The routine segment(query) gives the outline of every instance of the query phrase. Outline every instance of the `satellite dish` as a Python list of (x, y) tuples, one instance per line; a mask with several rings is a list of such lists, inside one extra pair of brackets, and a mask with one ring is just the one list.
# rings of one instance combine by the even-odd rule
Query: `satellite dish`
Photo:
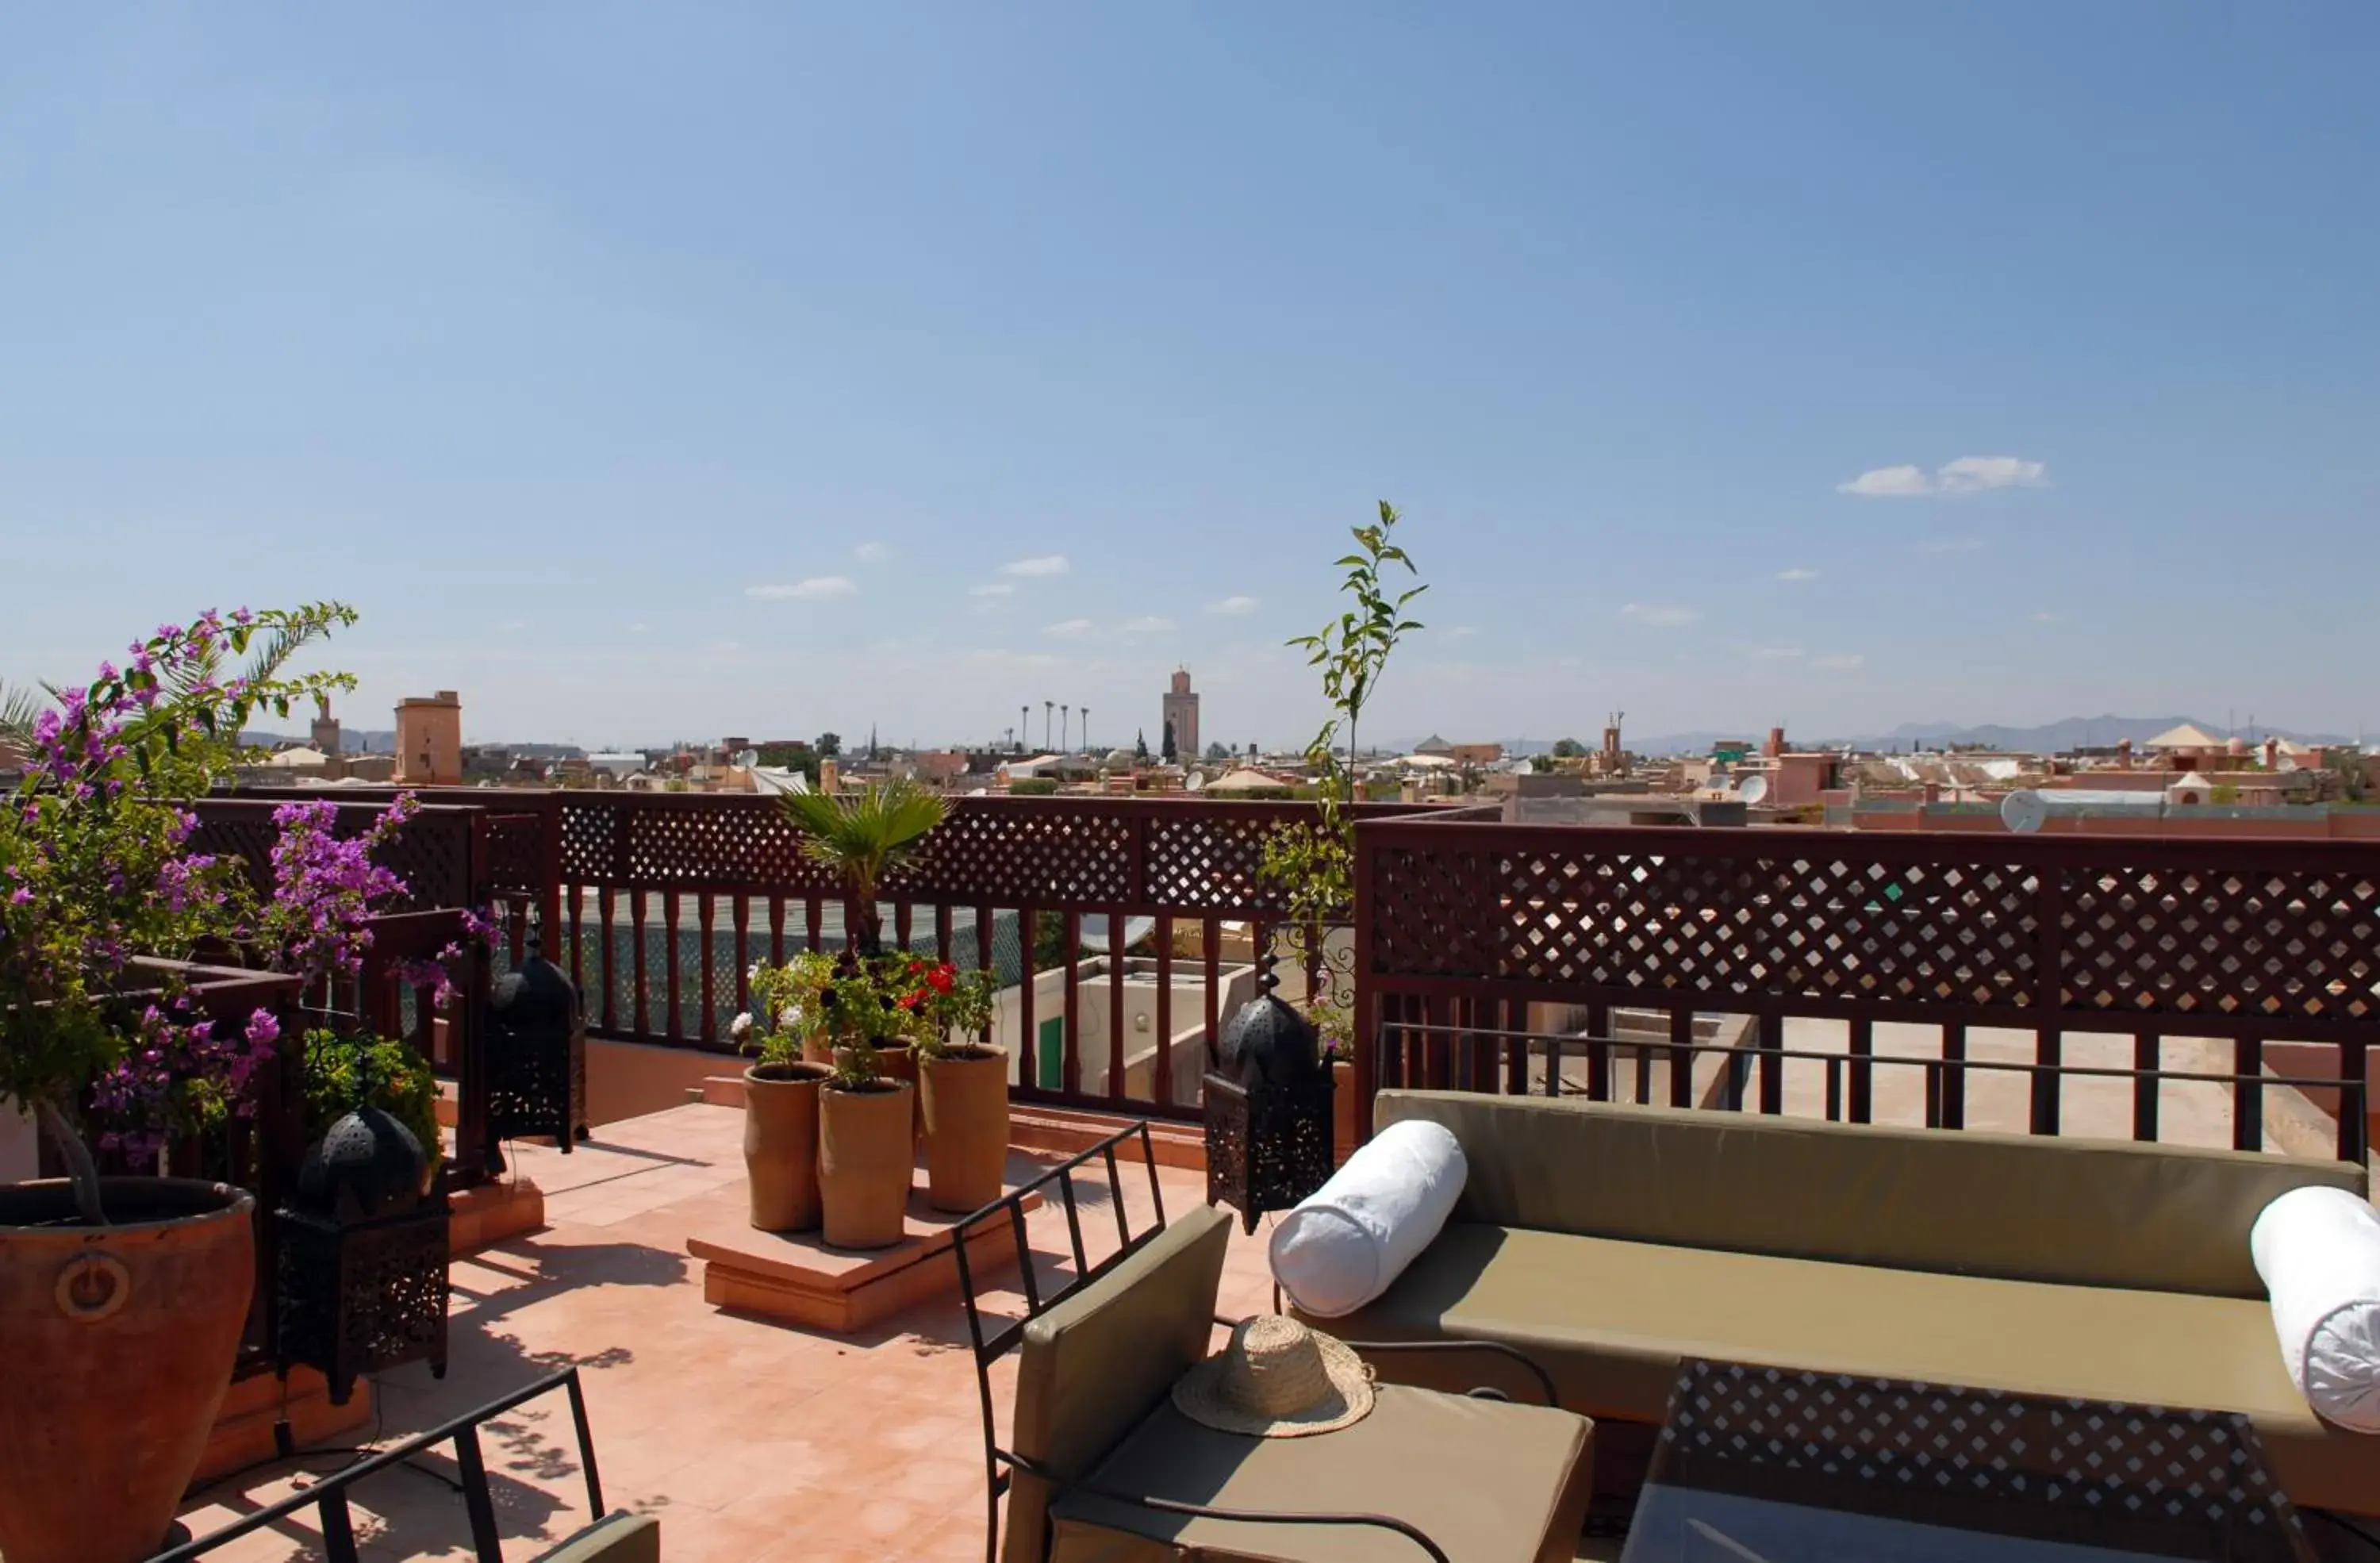
[(1185, 791), (1196, 792), (1202, 790), (1207, 782), (1203, 772), (1192, 772), (1185, 782)]
[(1999, 811), (2004, 825), (2010, 832), (2027, 834), (2038, 832), (2049, 818), (2050, 809), (2039, 792), (2029, 789), (2012, 791), (2003, 798)]
[(1743, 778), (1733, 790), (1736, 800), (1747, 806), (1757, 805), (1767, 798), (1769, 788), (1767, 780), (1764, 775), (1755, 774)]
[[(1111, 951), (1110, 918), (1106, 914), (1086, 914), (1081, 916), (1079, 928), (1080, 941), (1085, 948), (1102, 952)], [(1127, 916), (1123, 921), (1124, 944), (1127, 949), (1154, 932), (1156, 919), (1152, 916)]]

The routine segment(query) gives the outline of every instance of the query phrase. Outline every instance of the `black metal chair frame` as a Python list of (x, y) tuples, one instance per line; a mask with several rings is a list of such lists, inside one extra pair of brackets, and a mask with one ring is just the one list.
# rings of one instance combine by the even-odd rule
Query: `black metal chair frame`
[[(990, 1366), (1020, 1345), (1027, 1326), (1068, 1297), (1109, 1274), (1164, 1230), (1167, 1224), (1148, 1126), (1143, 1120), (1103, 1139), (962, 1219), (953, 1229), (953, 1246), (978, 1382), (985, 1447), (988, 1563), (998, 1563), (1002, 1498), (1010, 1489), (1016, 1471), (1043, 1481), (1057, 1494), (1071, 1492), (1158, 1513), (1248, 1522), (1371, 1527), (1404, 1536), (1435, 1563), (1451, 1563), (1444, 1550), (1416, 1526), (1390, 1516), (1358, 1512), (1282, 1512), (1220, 1508), (1117, 1491), (1068, 1477), (999, 1445)], [(1003, 1219), (1013, 1235), (1026, 1308), (1022, 1316), (987, 1319), (979, 1304), (976, 1276), (968, 1258), (970, 1236)], [(1053, 1183), (1059, 1187), (1075, 1275), (1044, 1293), (1027, 1244), (1025, 1203)], [(1087, 1256), (1074, 1181), (1075, 1173), (1095, 1159), (1102, 1163), (1117, 1225), (1119, 1248), (1093, 1265)], [(1552, 1377), (1542, 1365), (1513, 1347), (1487, 1341), (1349, 1342), (1359, 1353), (1484, 1351), (1516, 1361), (1536, 1378), (1549, 1406), (1557, 1404)], [(1148, 1170), (1153, 1220), (1135, 1235), (1123, 1205), (1117, 1150), (1135, 1142)], [(1494, 1389), (1478, 1389), (1475, 1398), (1507, 1399)], [(1218, 1315), (1215, 1322), (1227, 1327), (1242, 1322)]]
[(358, 1563), (358, 1555), (346, 1493), (356, 1484), (450, 1441), (461, 1475), (461, 1487), (477, 1563), (504, 1563), (493, 1501), (479, 1436), (480, 1425), (531, 1399), (558, 1388), (566, 1389), (587, 1488), (589, 1514), (600, 1520), (606, 1517), (578, 1370), (574, 1366), (539, 1379), (499, 1399), (327, 1475), (298, 1493), (214, 1531), (156, 1554), (148, 1563), (188, 1563), (243, 1536), (275, 1524), (310, 1507), (318, 1511), (328, 1563)]

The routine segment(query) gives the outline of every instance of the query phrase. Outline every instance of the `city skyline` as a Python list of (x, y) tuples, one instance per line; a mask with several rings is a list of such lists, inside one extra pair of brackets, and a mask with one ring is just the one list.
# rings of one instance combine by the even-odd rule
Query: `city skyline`
[(2380, 16), (2325, 4), (2252, 20), (2214, 3), (2134, 13), (2013, 3), (1979, 10), (1854, 6), (1815, 25), (1752, 5), (1635, 14), (1520, 6), (1496, 19), (1370, 11), (979, 14), (506, 8), (452, 36), (403, 17), (242, 9), (12, 12), (0, 25), (0, 188), (17, 231), (0, 254), (0, 532), (28, 580), (0, 632), (0, 676), (75, 680), (151, 624), (213, 606), (341, 597), (366, 616), (324, 659), (357, 672), (367, 726), (405, 695), (461, 688), (472, 736), (601, 744), (773, 728), (993, 735), (1026, 698), (1087, 701), (1118, 740), (1153, 726), (1164, 673), (1188, 663), (1222, 736), (1283, 746), (1309, 737), (1324, 709), (1291, 636), (1330, 616), (1344, 528), (1391, 499), (1432, 591), (1366, 723), (1378, 732), (1579, 733), (1622, 706), (1642, 731), (1871, 732), (1909, 721), (2034, 723), (2087, 711), (2257, 711), (2267, 726), (2351, 732), (2380, 724), (2363, 638), (2380, 494), (2377, 105), (2360, 78)]

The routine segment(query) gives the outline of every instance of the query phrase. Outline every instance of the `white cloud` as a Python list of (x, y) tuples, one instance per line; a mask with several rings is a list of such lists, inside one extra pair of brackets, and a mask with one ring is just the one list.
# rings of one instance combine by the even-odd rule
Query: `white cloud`
[(1056, 636), (1072, 638), (1083, 636), (1092, 632), (1096, 627), (1092, 621), (1085, 618), (1075, 618), (1050, 624), (1043, 629), (1045, 634)]
[(1233, 595), (1209, 604), (1207, 611), (1216, 614), (1227, 616), (1245, 616), (1253, 612), (1260, 604), (1256, 597), (1242, 595)]
[(2047, 487), (2050, 481), (2045, 463), (2011, 456), (1962, 456), (1943, 464), (1930, 475), (1915, 465), (1902, 465), (1869, 470), (1838, 487), (1838, 491), (1864, 498), (1898, 498), (1919, 497), (1962, 498), (1998, 489)]
[(1479, 632), (1475, 626), (1464, 625), (1458, 625), (1442, 632), (1445, 638), (1451, 640), (1468, 639), (1476, 636)]
[(1792, 583), (1803, 583), (1819, 579), (1822, 573), (1815, 568), (1796, 566), (1778, 572), (1776, 578), (1780, 582)]
[(1070, 563), (1064, 555), (1047, 555), (1014, 561), (1000, 566), (1000, 574), (1013, 577), (1041, 578), (1066, 576), (1070, 571)]
[(1118, 627), (1119, 633), (1125, 635), (1151, 635), (1166, 633), (1175, 628), (1172, 622), (1163, 617), (1151, 615), (1123, 622)]
[(1014, 583), (1003, 581), (977, 584), (968, 588), (968, 595), (980, 599), (1002, 598), (1013, 596), (1016, 589)]
[(2041, 462), (2003, 455), (1961, 457), (1944, 465), (1937, 473), (1937, 491), (1947, 497), (1959, 497), (2002, 488), (2035, 488), (2048, 486), (2046, 468)]
[(1861, 654), (1838, 653), (1822, 656), (1812, 660), (1810, 664), (1813, 668), (1834, 671), (1848, 671), (1861, 669), (1864, 663), (1864, 657)]
[(2031, 616), (2034, 623), (2053, 623), (2061, 621), (2065, 615), (2056, 612), (2047, 610), (2034, 611)]
[(1681, 627), (1696, 622), (1701, 616), (1699, 612), (1681, 605), (1666, 604), (1647, 604), (1630, 602), (1621, 608), (1622, 616), (1649, 627), (1669, 628)]
[(1928, 555), (1947, 555), (1971, 553), (1982, 551), (1986, 545), (1983, 539), (1971, 538), (1931, 539), (1915, 545), (1915, 551)]
[(526, 630), (528, 626), (528, 622), (522, 619), (512, 619), (500, 623), (495, 626), (500, 633), (516, 633)]
[(854, 557), (859, 563), (865, 564), (881, 563), (891, 558), (891, 550), (883, 542), (870, 541), (858, 545), (854, 551)]
[(1925, 496), (1933, 492), (1932, 481), (1922, 468), (1905, 465), (1870, 470), (1847, 482), (1838, 485), (1838, 491), (1864, 498)]
[(775, 600), (817, 600), (856, 595), (859, 588), (849, 577), (837, 576), (805, 578), (795, 583), (759, 585), (747, 588), (747, 595), (757, 599)]
[(1766, 647), (1755, 648), (1752, 652), (1753, 659), (1767, 660), (1801, 659), (1804, 654), (1802, 648), (1791, 647)]
[(649, 633), (650, 625), (642, 622), (631, 624), (628, 627), (629, 633), (636, 634), (642, 634)]

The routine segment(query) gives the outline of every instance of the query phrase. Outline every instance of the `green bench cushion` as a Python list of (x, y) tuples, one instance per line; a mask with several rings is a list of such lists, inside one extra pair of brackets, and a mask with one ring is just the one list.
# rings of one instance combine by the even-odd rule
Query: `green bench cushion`
[[(1680, 1359), (1691, 1357), (2022, 1392), (2246, 1413), (2253, 1419), (2283, 1488), (2301, 1505), (2380, 1512), (2380, 1438), (2336, 1430), (2315, 1419), (2283, 1370), (2266, 1303), (2244, 1299), (1999, 1279), (1645, 1243), (1475, 1223), (1453, 1223), (1378, 1302), (1353, 1316), (1316, 1323), (1347, 1339), (1499, 1340), (1528, 1351), (1554, 1373), (1564, 1406), (1592, 1416), (1658, 1424)], [(1382, 1377), (1455, 1388), (1481, 1381), (1481, 1360), (1465, 1352), (1451, 1359), (1394, 1353), (1378, 1359)], [(1526, 1379), (1494, 1375), (1516, 1395), (1529, 1393)]]

